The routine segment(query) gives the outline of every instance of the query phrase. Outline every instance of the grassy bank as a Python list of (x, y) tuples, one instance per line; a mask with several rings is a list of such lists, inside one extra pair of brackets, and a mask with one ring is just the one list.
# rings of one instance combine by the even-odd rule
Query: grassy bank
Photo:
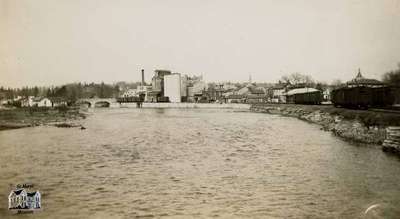
[(400, 114), (388, 112), (381, 112), (366, 110), (356, 110), (341, 108), (336, 108), (330, 105), (306, 105), (284, 104), (260, 104), (251, 106), (251, 111), (275, 114), (299, 118), (299, 119), (321, 125), (324, 130), (331, 131), (336, 135), (341, 137), (350, 141), (372, 144), (382, 144), (386, 136), (386, 128), (389, 126), (400, 126)]
[(86, 117), (84, 113), (80, 112), (78, 108), (13, 108), (11, 109), (0, 109), (0, 130), (14, 129), (19, 128), (37, 126), (41, 125), (58, 124), (66, 123), (77, 120), (82, 119)]

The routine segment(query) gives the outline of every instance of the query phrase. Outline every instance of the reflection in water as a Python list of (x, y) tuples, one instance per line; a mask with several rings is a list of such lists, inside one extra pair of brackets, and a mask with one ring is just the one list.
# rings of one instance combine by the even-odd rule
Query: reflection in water
[[(87, 130), (40, 127), (4, 131), (0, 132), (0, 195), (0, 218), (9, 217), (6, 198), (10, 190), (9, 184), (31, 182), (41, 191), (43, 211), (34, 215), (43, 218), (131, 218), (136, 216), (229, 217), (330, 218), (394, 217), (400, 213), (396, 207), (400, 201), (400, 163), (397, 158), (384, 155), (378, 148), (351, 145), (325, 132), (320, 131), (318, 127), (292, 118), (228, 110), (136, 109), (95, 109), (92, 115), (82, 122)], [(380, 204), (366, 213), (367, 208), (375, 204)], [(12, 218), (25, 218), (26, 215), (12, 215)]]

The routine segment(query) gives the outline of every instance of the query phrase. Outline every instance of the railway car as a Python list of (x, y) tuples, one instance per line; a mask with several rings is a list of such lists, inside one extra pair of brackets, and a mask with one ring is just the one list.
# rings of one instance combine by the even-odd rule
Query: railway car
[(351, 108), (366, 109), (370, 107), (382, 107), (394, 104), (394, 96), (391, 88), (386, 86), (380, 87), (376, 87), (358, 86), (356, 87), (345, 87), (333, 90), (331, 96), (331, 100), (335, 107), (342, 106), (340, 107)]
[(289, 91), (287, 94), (287, 101), (288, 103), (301, 104), (313, 104), (318, 105), (316, 104), (321, 104), (323, 97), (322, 92), (316, 89), (312, 88), (297, 88), (299, 89), (294, 89)]
[(373, 106), (381, 107), (393, 105), (395, 101), (394, 89), (390, 87), (380, 87), (376, 88), (373, 88), (372, 91), (372, 98)]
[(305, 93), (297, 94), (294, 95), (294, 103), (297, 104), (321, 104), (322, 100), (322, 94), (320, 91), (316, 91), (316, 92)]

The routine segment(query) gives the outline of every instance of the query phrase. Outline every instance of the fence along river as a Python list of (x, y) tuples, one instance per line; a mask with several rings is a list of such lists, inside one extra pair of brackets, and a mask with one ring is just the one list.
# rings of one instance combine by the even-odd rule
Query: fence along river
[(10, 191), (9, 184), (32, 182), (42, 195), (42, 211), (34, 214), (41, 218), (131, 218), (136, 216), (157, 217), (231, 217), (254, 218), (276, 217), (281, 218), (363, 218), (367, 209), (372, 206), (368, 213), (384, 218), (393, 218), (399, 215), (400, 191), (400, 163), (398, 158), (382, 153), (378, 147), (352, 145), (326, 132), (320, 131), (319, 127), (296, 119), (272, 115), (253, 113), (242, 110), (216, 109), (152, 109), (118, 108), (114, 109), (93, 109), (92, 115), (80, 122), (88, 129), (71, 128), (39, 127), (0, 131), (0, 202), (0, 218), (25, 218), (27, 215), (9, 215), (7, 197)]

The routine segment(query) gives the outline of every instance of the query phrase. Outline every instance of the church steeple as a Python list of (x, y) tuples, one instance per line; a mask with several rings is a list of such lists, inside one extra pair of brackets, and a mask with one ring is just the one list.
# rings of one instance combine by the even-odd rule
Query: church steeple
[(361, 78), (363, 78), (362, 73), (361, 75), (360, 67), (358, 70), (358, 75), (357, 73), (356, 79)]

